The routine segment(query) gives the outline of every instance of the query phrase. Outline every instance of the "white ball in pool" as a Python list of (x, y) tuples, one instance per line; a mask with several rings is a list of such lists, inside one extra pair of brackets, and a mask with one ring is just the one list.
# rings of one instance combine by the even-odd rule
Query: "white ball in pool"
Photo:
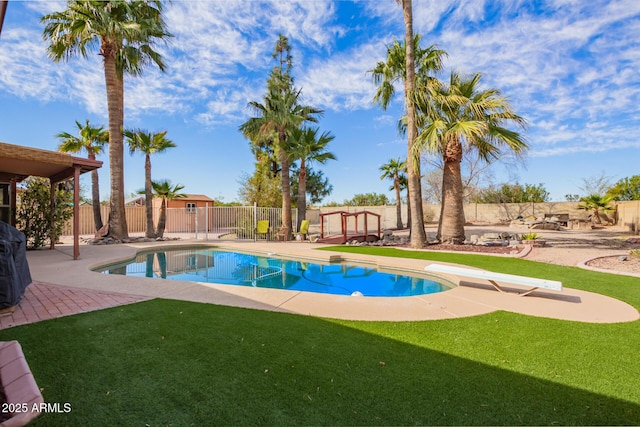
[(353, 296), (363, 296), (363, 294), (359, 291), (355, 291), (350, 295)]

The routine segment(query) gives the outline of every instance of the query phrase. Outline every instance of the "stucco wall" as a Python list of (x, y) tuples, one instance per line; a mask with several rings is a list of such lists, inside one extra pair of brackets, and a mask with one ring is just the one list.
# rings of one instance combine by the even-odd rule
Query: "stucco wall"
[[(466, 204), (464, 208), (466, 221), (479, 223), (506, 223), (521, 216), (525, 218), (531, 216), (544, 219), (545, 214), (568, 214), (571, 220), (587, 220), (591, 212), (579, 209), (579, 202), (546, 202), (544, 203), (499, 204)], [(382, 229), (396, 229), (396, 213), (395, 206), (345, 206), (343, 207), (325, 207), (307, 210), (307, 218), (311, 220), (312, 230), (314, 230), (313, 226), (319, 227), (319, 214), (335, 211), (355, 212), (365, 210), (371, 211), (381, 215)], [(609, 218), (613, 224), (637, 233), (640, 228), (640, 201), (633, 201), (629, 202), (617, 202), (615, 211), (602, 214)], [(425, 222), (434, 223), (439, 221), (440, 211), (440, 205), (423, 204)], [(325, 222), (325, 229), (335, 232), (340, 230), (341, 225), (337, 216), (336, 219)], [(407, 221), (407, 205), (402, 206), (403, 223), (406, 227)]]
[(636, 234), (640, 234), (640, 200), (635, 200), (633, 201), (617, 202), (617, 224), (631, 232)]

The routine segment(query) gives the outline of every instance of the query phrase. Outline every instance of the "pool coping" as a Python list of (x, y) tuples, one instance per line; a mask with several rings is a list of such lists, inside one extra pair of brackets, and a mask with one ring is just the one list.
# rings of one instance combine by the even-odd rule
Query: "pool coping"
[[(387, 257), (379, 258), (355, 259), (350, 257), (345, 253), (332, 254), (328, 257), (321, 257), (278, 252), (269, 252), (252, 249), (247, 250), (243, 248), (222, 245), (210, 243), (211, 244), (174, 244), (169, 247), (175, 250), (206, 250), (215, 249), (224, 251), (283, 260), (302, 262), (318, 265), (327, 265), (346, 264), (350, 266), (359, 266), (367, 268), (375, 268), (377, 272), (391, 274), (407, 275), (440, 282), (449, 290), (459, 286), (458, 282), (450, 277), (428, 272), (421, 268), (399, 267), (391, 262), (380, 262), (393, 260)], [(158, 252), (158, 246), (154, 246), (138, 250), (133, 256), (115, 262), (101, 263), (89, 267), (93, 271), (102, 273), (111, 267), (122, 266), (123, 263), (129, 263), (142, 254)], [(292, 292), (308, 292), (315, 293), (312, 291), (270, 288), (276, 290), (288, 290)], [(227, 283), (223, 286), (241, 286), (243, 285)], [(204, 285), (217, 283), (213, 282), (200, 282), (196, 282)], [(343, 294), (332, 294), (339, 296), (350, 296)], [(134, 276), (124, 275), (128, 277), (144, 277), (142, 276)], [(374, 296), (380, 298), (386, 296)], [(180, 280), (173, 278), (169, 280)], [(395, 298), (399, 296), (388, 296)]]
[(480, 315), (502, 310), (542, 317), (594, 323), (612, 323), (638, 320), (640, 315), (636, 309), (628, 304), (603, 295), (567, 288), (560, 292), (536, 291), (525, 298), (514, 294), (497, 292), (489, 285), (478, 280), (460, 282), (454, 289), (433, 294), (404, 297), (355, 297), (295, 291), (178, 281), (174, 280), (164, 282), (149, 278), (108, 275), (92, 272), (91, 268), (132, 258), (137, 252), (162, 247), (199, 247), (208, 246), (248, 252), (273, 253), (280, 255), (330, 261), (341, 260), (372, 263), (382, 266), (420, 271), (431, 261), (376, 256), (315, 250), (325, 245), (303, 242), (276, 242), (179, 240), (161, 242), (114, 245), (84, 246), (79, 260), (72, 260), (72, 247), (61, 246), (54, 250), (41, 250), (27, 253), (33, 280), (66, 286), (143, 296), (149, 298), (165, 298), (340, 319), (374, 321), (410, 321), (448, 319)]

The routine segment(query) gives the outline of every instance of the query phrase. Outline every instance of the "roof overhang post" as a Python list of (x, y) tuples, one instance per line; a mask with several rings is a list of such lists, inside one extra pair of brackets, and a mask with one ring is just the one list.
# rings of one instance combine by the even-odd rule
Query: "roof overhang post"
[(79, 257), (79, 229), (80, 231), (79, 222), (79, 205), (80, 199), (79, 195), (80, 191), (80, 179), (81, 167), (77, 164), (74, 169), (74, 180), (73, 211), (73, 218), (74, 260), (77, 260)]
[(16, 219), (17, 211), (17, 179), (13, 177), (10, 181), (10, 225), (16, 227), (17, 223), (17, 217)]
[[(55, 211), (56, 205), (55, 198), (56, 200), (55, 193), (56, 195), (55, 187), (56, 183), (50, 178), (50, 208), (52, 213), (52, 217), (56, 218), (55, 217)], [(49, 231), (50, 245), (50, 250), (53, 250), (55, 247), (55, 239), (56, 241), (54, 229), (56, 227), (52, 223)]]

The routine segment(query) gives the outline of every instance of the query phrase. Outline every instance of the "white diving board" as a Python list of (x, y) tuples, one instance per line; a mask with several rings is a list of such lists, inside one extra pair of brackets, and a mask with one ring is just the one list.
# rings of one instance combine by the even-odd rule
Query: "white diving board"
[(458, 267), (441, 264), (430, 264), (423, 269), (427, 272), (449, 274), (462, 277), (482, 279), (486, 280), (500, 292), (505, 292), (497, 282), (516, 285), (527, 286), (531, 288), (519, 295), (524, 296), (540, 288), (558, 291), (562, 291), (562, 282), (555, 281), (501, 273), (497, 273), (485, 270)]

